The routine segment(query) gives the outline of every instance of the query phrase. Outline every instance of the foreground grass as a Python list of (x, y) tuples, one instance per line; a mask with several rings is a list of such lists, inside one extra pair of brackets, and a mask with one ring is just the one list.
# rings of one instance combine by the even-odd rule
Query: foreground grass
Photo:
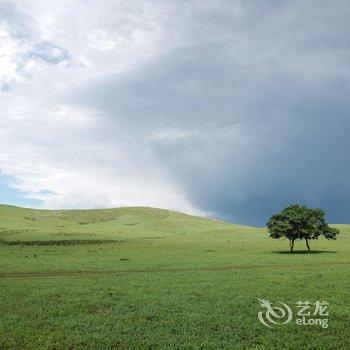
[[(40, 212), (10, 207), (0, 207), (0, 237), (3, 242), (0, 249), (0, 348), (57, 349), (73, 348), (90, 349), (129, 348), (150, 349), (158, 348), (189, 349), (195, 348), (320, 349), (348, 349), (350, 345), (346, 332), (349, 327), (349, 314), (350, 226), (339, 226), (341, 234), (336, 242), (318, 241), (313, 244), (314, 254), (304, 254), (304, 247), (301, 242), (296, 248), (301, 253), (292, 255), (286, 253), (288, 243), (269, 240), (264, 230), (232, 225), (155, 209), (139, 208), (83, 212)], [(330, 328), (311, 326), (298, 326), (293, 323), (267, 328), (258, 321), (257, 314), (261, 309), (257, 298), (285, 302), (291, 305), (300, 300), (328, 300)]]

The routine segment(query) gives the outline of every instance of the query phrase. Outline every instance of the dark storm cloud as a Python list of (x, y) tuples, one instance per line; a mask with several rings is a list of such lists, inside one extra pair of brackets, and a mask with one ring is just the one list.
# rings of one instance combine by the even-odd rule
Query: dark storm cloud
[[(109, 117), (109, 132), (113, 134), (115, 125), (122, 126), (130, 140), (153, 154), (160, 164), (168, 170), (169, 177), (184, 190), (193, 206), (238, 223), (262, 225), (273, 212), (290, 203), (298, 202), (325, 208), (330, 222), (350, 222), (349, 152), (350, 102), (350, 27), (348, 23), (350, 4), (345, 1), (283, 1), (243, 2), (235, 8), (229, 2), (179, 9), (175, 15), (182, 18), (185, 36), (184, 44), (131, 75), (116, 79), (110, 78), (81, 93), (83, 100), (104, 110)], [(151, 138), (151, 133), (160, 135)]]

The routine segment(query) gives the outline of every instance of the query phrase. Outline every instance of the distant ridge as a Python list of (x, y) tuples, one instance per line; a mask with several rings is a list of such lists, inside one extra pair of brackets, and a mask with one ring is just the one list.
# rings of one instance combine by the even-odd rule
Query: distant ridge
[(217, 232), (225, 230), (234, 230), (242, 226), (235, 225), (221, 221), (182, 213), (170, 210), (142, 206), (101, 209), (48, 210), (44, 209), (34, 209), (0, 204), (0, 243), (10, 245), (24, 244), (29, 245), (58, 244), (85, 244), (90, 242), (120, 242), (130, 239), (162, 238), (172, 236), (183, 236), (205, 232)]

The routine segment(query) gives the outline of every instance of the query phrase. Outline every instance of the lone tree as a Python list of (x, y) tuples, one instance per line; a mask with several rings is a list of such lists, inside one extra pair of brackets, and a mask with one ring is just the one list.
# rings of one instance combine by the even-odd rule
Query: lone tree
[(268, 230), (271, 237), (275, 239), (285, 237), (289, 240), (290, 252), (293, 253), (294, 243), (298, 238), (300, 240), (305, 239), (306, 245), (309, 253), (311, 252), (310, 247), (310, 241), (313, 239), (318, 239), (319, 235), (324, 235), (326, 239), (331, 239), (335, 240), (338, 233), (340, 232), (335, 228), (329, 227), (324, 218), (325, 214), (324, 211), (318, 208), (307, 208), (306, 206), (298, 205), (290, 205), (271, 217), (267, 223)]

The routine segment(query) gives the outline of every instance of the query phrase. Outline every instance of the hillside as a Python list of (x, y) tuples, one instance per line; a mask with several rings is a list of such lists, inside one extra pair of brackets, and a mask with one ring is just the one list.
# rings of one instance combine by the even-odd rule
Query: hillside
[(237, 226), (218, 221), (167, 210), (147, 207), (127, 207), (111, 209), (81, 210), (37, 210), (4, 205), (0, 205), (0, 238), (3, 242), (20, 241), (75, 241), (79, 242), (128, 239), (133, 238), (164, 237), (184, 235), (213, 230), (234, 229), (240, 226)]

